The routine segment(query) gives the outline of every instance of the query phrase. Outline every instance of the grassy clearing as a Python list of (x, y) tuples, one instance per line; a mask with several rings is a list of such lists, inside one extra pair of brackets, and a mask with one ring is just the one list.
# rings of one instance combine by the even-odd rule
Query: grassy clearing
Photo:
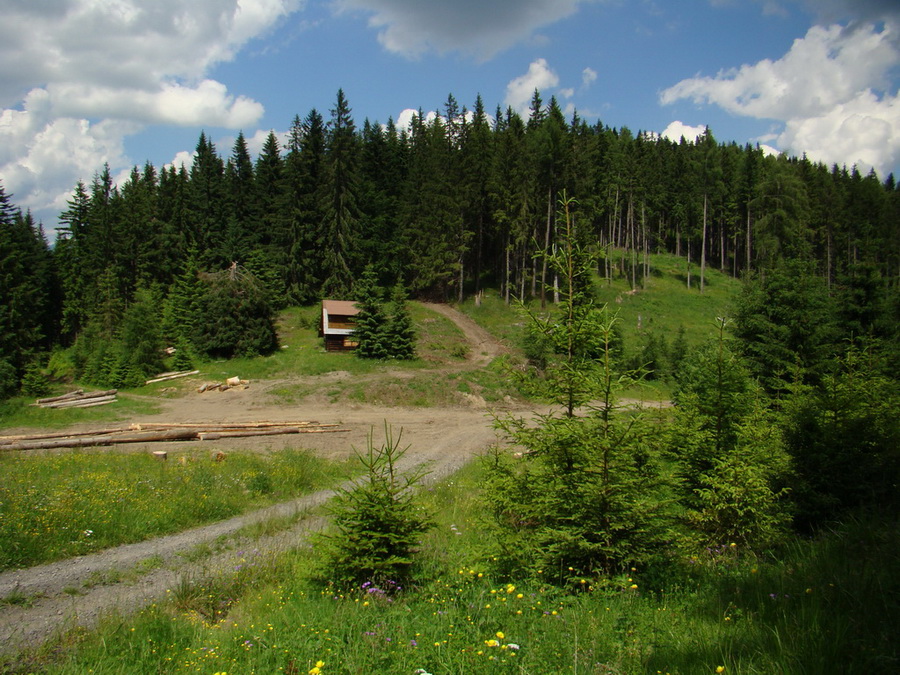
[[(654, 331), (671, 341), (682, 326), (685, 331), (685, 337), (689, 345), (701, 344), (712, 336), (717, 316), (729, 316), (731, 306), (740, 289), (740, 281), (712, 268), (707, 268), (704, 293), (699, 291), (699, 266), (692, 265), (692, 287), (687, 289), (687, 261), (683, 258), (668, 254), (651, 255), (651, 274), (646, 280), (645, 287), (631, 293), (630, 282), (624, 278), (614, 278), (611, 284), (600, 283), (598, 290), (599, 299), (617, 310), (622, 321), (623, 336), (627, 341), (643, 331)], [(612, 256), (616, 259), (617, 253), (613, 251)]]
[(896, 519), (856, 521), (820, 540), (794, 542), (779, 562), (758, 560), (728, 546), (675, 566), (663, 581), (635, 572), (596, 589), (588, 579), (584, 592), (568, 596), (547, 585), (490, 578), (478, 564), (484, 542), (476, 498), (481, 469), (475, 464), (424, 494), (425, 500), (437, 513), (438, 527), (424, 540), (420, 586), (391, 599), (377, 591), (348, 593), (312, 585), (308, 550), (272, 557), (244, 552), (237, 554), (232, 572), (219, 578), (186, 579), (173, 590), (170, 603), (148, 608), (132, 619), (110, 618), (96, 634), (74, 634), (23, 662), (22, 669), (53, 673), (306, 673), (318, 666), (320, 673), (501, 673), (717, 673), (753, 674), (895, 672), (899, 655), (893, 632), (899, 620)]
[[(692, 346), (702, 343), (712, 335), (717, 316), (729, 316), (733, 302), (740, 289), (740, 281), (712, 268), (707, 269), (704, 293), (699, 292), (699, 267), (693, 265), (691, 289), (686, 286), (687, 261), (683, 258), (668, 254), (655, 254), (650, 256), (652, 273), (646, 280), (645, 287), (632, 292), (629, 279), (619, 276), (614, 277), (611, 283), (598, 279), (595, 288), (599, 302), (605, 303), (618, 312), (626, 344), (633, 341), (643, 332), (653, 331), (671, 341), (682, 326), (685, 331), (685, 340)], [(507, 307), (497, 291), (487, 290), (479, 307), (475, 305), (474, 299), (467, 299), (459, 308), (486, 329), (514, 347), (521, 347), (527, 318), (513, 305)], [(539, 301), (534, 301), (528, 304), (533, 311), (539, 311)], [(614, 251), (611, 255), (616, 263), (620, 254)]]
[(329, 462), (304, 451), (286, 449), (268, 454), (230, 452), (224, 462), (214, 462), (204, 453), (186, 454), (163, 463), (144, 453), (97, 453), (79, 452), (33, 456), (0, 454), (0, 569), (24, 567), (83, 554), (178, 531), (225, 518), (334, 485), (343, 476), (347, 465)]
[[(17, 397), (0, 403), (0, 428), (32, 427), (41, 428), (60, 428), (79, 423), (124, 421), (138, 414), (154, 414), (159, 408), (150, 398), (178, 398), (194, 391), (200, 382), (219, 382), (235, 375), (252, 381), (266, 379), (289, 379), (345, 372), (353, 382), (373, 380), (389, 371), (416, 372), (439, 365), (463, 364), (469, 347), (463, 335), (451, 321), (414, 301), (409, 307), (418, 333), (417, 358), (411, 361), (375, 361), (357, 358), (351, 353), (326, 352), (318, 335), (319, 305), (288, 308), (278, 317), (279, 350), (267, 357), (240, 358), (196, 364), (199, 375), (140, 387), (120, 394), (119, 400), (110, 405), (93, 408), (52, 410), (28, 406), (34, 399)], [(322, 384), (291, 383), (274, 392), (281, 404), (297, 403), (307, 396), (322, 393)], [(337, 381), (324, 392), (334, 401), (347, 399), (370, 400), (365, 386), (350, 385)], [(421, 395), (428, 387), (427, 381), (419, 385), (420, 393), (413, 393), (411, 402), (403, 395), (385, 397), (384, 392), (373, 392), (393, 405), (434, 405), (430, 397)], [(80, 387), (90, 390), (97, 387), (74, 383), (55, 387), (54, 394)]]

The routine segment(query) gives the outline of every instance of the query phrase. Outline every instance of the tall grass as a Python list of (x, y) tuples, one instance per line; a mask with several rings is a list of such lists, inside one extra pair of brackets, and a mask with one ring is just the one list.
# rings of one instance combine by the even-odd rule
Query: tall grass
[(424, 494), (440, 525), (424, 541), (419, 585), (393, 597), (375, 590), (349, 592), (310, 584), (310, 551), (302, 550), (278, 559), (257, 558), (249, 568), (238, 561), (228, 577), (209, 581), (174, 590), (175, 602), (149, 608), (133, 619), (110, 618), (97, 633), (70, 638), (22, 668), (40, 668), (49, 673), (307, 673), (321, 661), (320, 673), (506, 673), (811, 673), (895, 673), (899, 663), (894, 635), (898, 619), (896, 517), (855, 521), (817, 540), (793, 542), (780, 562), (758, 560), (729, 545), (673, 566), (665, 578), (637, 572), (601, 586), (587, 579), (582, 593), (565, 594), (546, 584), (491, 578), (479, 564), (484, 539), (475, 498), (481, 469), (475, 464)]
[(213, 462), (207, 454), (182, 455), (184, 464), (173, 458), (163, 463), (144, 453), (96, 453), (82, 452), (34, 456), (0, 454), (0, 569), (27, 566), (74, 556), (181, 530), (228, 517), (333, 485), (341, 476), (344, 467), (302, 451), (286, 449), (269, 454), (230, 452), (224, 462)]

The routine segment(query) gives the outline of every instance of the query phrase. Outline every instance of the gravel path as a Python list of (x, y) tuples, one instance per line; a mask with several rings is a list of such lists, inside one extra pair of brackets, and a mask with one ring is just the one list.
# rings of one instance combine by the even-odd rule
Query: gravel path
[[(59, 632), (79, 626), (90, 627), (107, 612), (129, 613), (160, 599), (182, 579), (231, 567), (243, 545), (262, 551), (284, 550), (302, 544), (306, 534), (324, 525), (324, 519), (311, 513), (334, 495), (333, 491), (323, 490), (295, 500), (191, 530), (51, 564), (0, 573), (0, 624), (0, 653), (9, 664), (23, 648), (36, 646)], [(364, 405), (273, 405), (267, 391), (282, 383), (255, 383), (249, 389), (208, 396), (192, 396), (166, 401), (160, 413), (131, 420), (137, 422), (304, 420), (341, 424), (349, 433), (279, 437), (278, 445), (310, 448), (325, 457), (339, 459), (366, 445), (366, 436), (374, 430), (377, 443), (386, 421), (396, 433), (402, 429), (401, 446), (409, 445), (403, 468), (425, 465), (430, 472), (426, 480), (435, 481), (447, 477), (498, 440), (487, 412), (477, 407), (440, 409), (382, 408)], [(432, 308), (455, 321), (470, 341), (470, 368), (482, 367), (505, 348), (468, 318), (449, 307), (437, 305)], [(249, 541), (240, 536), (242, 528), (277, 516), (303, 515), (292, 528)], [(210, 451), (273, 446), (272, 438), (232, 439), (209, 444)], [(133, 446), (133, 451), (148, 452), (161, 447), (177, 453), (179, 444), (146, 444)], [(204, 544), (215, 552), (197, 561), (191, 553)]]

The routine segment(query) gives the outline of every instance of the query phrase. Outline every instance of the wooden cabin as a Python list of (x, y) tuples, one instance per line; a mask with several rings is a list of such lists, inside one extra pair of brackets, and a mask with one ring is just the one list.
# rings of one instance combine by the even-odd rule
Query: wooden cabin
[(355, 318), (359, 311), (354, 301), (328, 300), (323, 300), (320, 334), (324, 339), (326, 351), (351, 351), (358, 345), (353, 336), (355, 325)]

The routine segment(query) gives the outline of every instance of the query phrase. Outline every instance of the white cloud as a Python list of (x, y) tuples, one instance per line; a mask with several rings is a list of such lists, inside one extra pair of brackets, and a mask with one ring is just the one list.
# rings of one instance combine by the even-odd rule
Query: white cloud
[(539, 58), (531, 63), (526, 73), (513, 79), (507, 86), (505, 100), (505, 105), (510, 106), (522, 115), (527, 115), (533, 95), (535, 90), (544, 91), (559, 85), (559, 77), (550, 67), (545, 59)]
[(532, 35), (535, 30), (560, 20), (575, 13), (580, 5), (597, 0), (459, 0), (452, 2), (430, 2), (419, 0), (335, 0), (335, 6), (342, 11), (359, 10), (370, 14), (369, 25), (379, 31), (378, 39), (385, 49), (412, 59), (431, 51), (442, 53), (457, 51), (487, 59)]
[(668, 125), (665, 130), (661, 131), (661, 136), (678, 143), (682, 137), (688, 142), (692, 143), (696, 142), (697, 137), (706, 132), (706, 126), (693, 126), (687, 125), (676, 119)]
[(777, 140), (779, 146), (797, 156), (805, 152), (810, 159), (828, 164), (836, 163), (851, 166), (855, 164), (863, 171), (873, 168), (884, 175), (900, 164), (900, 96), (887, 96), (879, 98), (868, 89), (854, 98), (816, 116), (789, 119)]
[(845, 164), (862, 163), (883, 173), (895, 166), (900, 154), (900, 128), (896, 91), (891, 91), (891, 72), (900, 62), (900, 48), (896, 26), (888, 22), (879, 27), (872, 25), (812, 27), (803, 38), (795, 40), (789, 52), (776, 61), (768, 60), (721, 72), (714, 77), (697, 77), (683, 80), (661, 93), (660, 99), (665, 105), (686, 98), (698, 104), (714, 104), (734, 114), (778, 120), (784, 124), (783, 132), (778, 135), (778, 144), (796, 154), (804, 153), (818, 161)]
[(598, 73), (590, 67), (586, 67), (582, 73), (582, 81), (584, 88), (588, 87), (596, 81), (598, 77)]
[(77, 179), (88, 180), (107, 161), (116, 172), (130, 164), (123, 150), (124, 138), (149, 124), (238, 127), (254, 124), (264, 112), (261, 103), (228, 92), (224, 84), (204, 77), (212, 66), (232, 58), (249, 39), (259, 36), (301, 5), (303, 0), (155, 0), (55, 0), (51, 2), (5, 2), (0, 30), (0, 177), (7, 192), (15, 194), (15, 204), (37, 210), (64, 205)]

